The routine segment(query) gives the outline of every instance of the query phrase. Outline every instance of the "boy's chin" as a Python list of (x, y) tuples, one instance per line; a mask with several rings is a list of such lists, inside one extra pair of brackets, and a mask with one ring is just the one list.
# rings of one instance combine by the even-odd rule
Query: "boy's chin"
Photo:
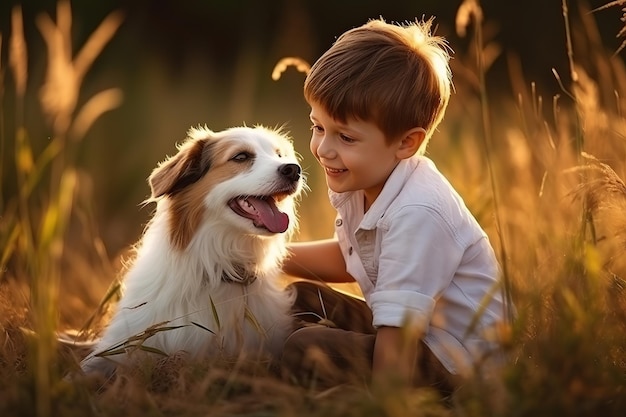
[(331, 184), (328, 180), (327, 182), (327, 186), (332, 192), (337, 193), (343, 193), (349, 191), (353, 191), (353, 190), (343, 187)]

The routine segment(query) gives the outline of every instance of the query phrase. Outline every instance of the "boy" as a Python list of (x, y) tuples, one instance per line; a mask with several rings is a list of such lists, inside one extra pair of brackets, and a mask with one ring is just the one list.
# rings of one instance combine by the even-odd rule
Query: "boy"
[(382, 382), (399, 377), (403, 382), (437, 386), (445, 392), (455, 388), (476, 362), (491, 354), (495, 347), (482, 335), (503, 319), (503, 299), (496, 289), (499, 273), (498, 264), (488, 238), (454, 189), (424, 154), (429, 139), (442, 119), (451, 93), (451, 78), (448, 49), (444, 39), (430, 35), (432, 20), (402, 25), (389, 24), (380, 18), (344, 33), (312, 67), (305, 80), (304, 95), (311, 108), (312, 134), (310, 150), (324, 170), (331, 203), (337, 211), (334, 238), (322, 241), (293, 243), (283, 269), (287, 274), (315, 281), (336, 282), (358, 282), (366, 303), (311, 281), (293, 283), (298, 295), (294, 307), (297, 317), (304, 321), (326, 323), (328, 326), (306, 324), (292, 333), (284, 345), (283, 364), (298, 378), (317, 378), (326, 383), (342, 382), (351, 375)]

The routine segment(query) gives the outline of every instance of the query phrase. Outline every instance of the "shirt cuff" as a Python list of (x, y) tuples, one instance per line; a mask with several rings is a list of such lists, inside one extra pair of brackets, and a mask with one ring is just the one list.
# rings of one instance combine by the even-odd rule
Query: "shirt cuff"
[(373, 315), (373, 327), (387, 326), (394, 327), (402, 327), (407, 325), (416, 326), (422, 331), (427, 332), (430, 320), (435, 304), (435, 300), (431, 297), (414, 291), (400, 290), (385, 290), (372, 293), (369, 301)]

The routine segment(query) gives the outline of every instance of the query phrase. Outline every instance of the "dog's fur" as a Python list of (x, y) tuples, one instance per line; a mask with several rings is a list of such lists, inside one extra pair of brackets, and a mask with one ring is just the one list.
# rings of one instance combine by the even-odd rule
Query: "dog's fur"
[(110, 374), (120, 365), (130, 365), (154, 348), (168, 355), (184, 351), (190, 358), (199, 359), (217, 356), (261, 355), (269, 357), (279, 353), (291, 323), (290, 310), (292, 297), (280, 283), (281, 264), (286, 252), (286, 242), (297, 227), (295, 201), (303, 186), (302, 172), (290, 139), (281, 131), (258, 126), (233, 128), (216, 133), (204, 128), (192, 128), (177, 154), (160, 164), (149, 177), (152, 194), (150, 201), (156, 201), (156, 210), (136, 248), (136, 255), (124, 277), (124, 292), (113, 316), (93, 352), (80, 363), (85, 374), (95, 372)]

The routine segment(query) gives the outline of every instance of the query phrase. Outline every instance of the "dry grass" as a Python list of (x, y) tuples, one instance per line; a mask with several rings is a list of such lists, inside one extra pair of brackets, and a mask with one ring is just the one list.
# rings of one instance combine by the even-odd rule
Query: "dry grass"
[[(552, 416), (556, 415), (621, 416), (626, 408), (626, 166), (626, 124), (622, 116), (626, 86), (626, 68), (598, 43), (593, 18), (586, 10), (564, 10), (567, 31), (570, 83), (564, 81), (562, 94), (547, 99), (526, 79), (511, 58), (511, 83), (519, 96), (494, 103), (485, 88), (490, 65), (501, 52), (477, 1), (466, 0), (458, 11), (457, 32), (470, 38), (471, 50), (453, 61), (457, 92), (444, 123), (430, 146), (430, 155), (437, 160), (490, 235), (502, 262), (506, 296), (517, 305), (517, 318), (503, 325), (498, 337), (512, 361), (499, 374), (487, 376), (480, 373), (447, 403), (430, 390), (352, 385), (326, 389), (283, 381), (266, 364), (222, 361), (191, 363), (180, 355), (158, 359), (134, 371), (124, 371), (104, 389), (98, 388), (103, 381), (64, 381), (61, 376), (76, 367), (81, 352), (58, 347), (55, 330), (86, 326), (93, 331), (115, 297), (115, 286), (99, 310), (98, 304), (117, 274), (117, 260), (112, 260), (96, 230), (88, 176), (76, 168), (76, 155), (83, 136), (97, 117), (119, 105), (122, 93), (116, 88), (97, 94), (77, 109), (77, 99), (86, 71), (120, 26), (121, 15), (108, 15), (73, 60), (70, 40), (71, 12), (68, 1), (60, 1), (55, 23), (43, 14), (36, 22), (49, 50), (49, 67), (39, 100), (54, 136), (44, 145), (31, 143), (24, 120), (28, 54), (20, 8), (14, 8), (10, 38), (0, 37), (0, 48), (8, 43), (8, 69), (0, 62), (0, 99), (5, 100), (5, 86), (13, 85), (15, 102), (3, 107), (0, 122), (0, 214), (0, 415), (79, 416), (137, 415), (382, 416)], [(306, 63), (291, 57), (277, 69), (276, 79), (291, 64), (306, 72)], [(60, 293), (61, 274), (72, 284), (75, 297), (66, 299)], [(15, 117), (15, 129), (7, 136), (4, 117)], [(6, 178), (16, 181), (10, 192), (4, 190)], [(7, 170), (7, 160), (14, 160), (15, 172)], [(12, 74), (12, 85), (4, 80), (6, 70)], [(594, 53), (578, 53), (585, 46)]]

